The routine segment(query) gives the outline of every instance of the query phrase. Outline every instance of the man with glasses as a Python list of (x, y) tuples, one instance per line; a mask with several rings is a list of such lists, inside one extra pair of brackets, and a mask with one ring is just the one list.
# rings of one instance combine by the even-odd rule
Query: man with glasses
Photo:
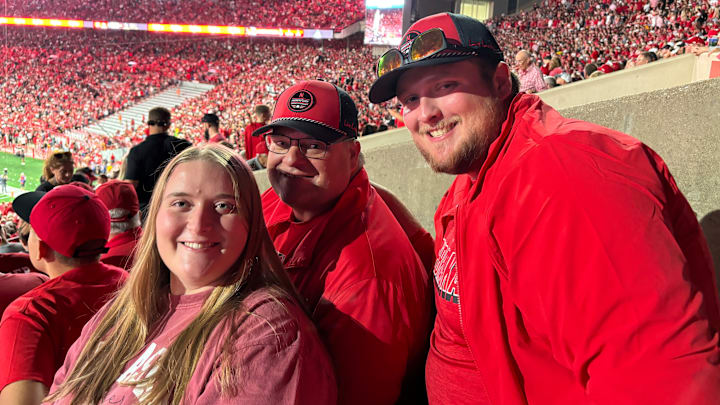
[(129, 151), (125, 163), (125, 179), (133, 183), (137, 192), (141, 214), (144, 219), (154, 186), (166, 162), (170, 160), (180, 152), (191, 145), (187, 140), (168, 135), (171, 122), (171, 116), (170, 111), (162, 107), (157, 107), (150, 110), (148, 114), (148, 125), (149, 133), (148, 137)]
[(268, 174), (272, 188), (263, 194), (262, 203), (268, 230), (286, 270), (298, 289), (334, 361), (339, 385), (339, 404), (393, 404), (402, 399), (408, 403), (418, 403), (417, 395), (425, 395), (422, 378), (425, 350), (430, 324), (430, 286), (428, 276), (403, 230), (369, 181), (367, 173), (360, 163), (360, 144), (356, 141), (358, 124), (356, 106), (348, 94), (332, 84), (318, 81), (303, 81), (287, 89), (279, 96), (271, 122), (255, 131), (254, 136), (264, 135), (268, 149)]
[(428, 396), (431, 404), (701, 404), (716, 403), (720, 396), (719, 305), (708, 248), (693, 212), (660, 157), (648, 147), (627, 135), (586, 122), (563, 118), (537, 96), (518, 92), (517, 79), (513, 77), (493, 36), (481, 22), (464, 16), (445, 13), (422, 18), (409, 28), (399, 49), (389, 51), (378, 61), (378, 78), (370, 90), (369, 99), (377, 104), (397, 96), (403, 107), (403, 117), (416, 145), (435, 171), (458, 175), (440, 203), (435, 218), (436, 233), (435, 296), (437, 311), (426, 369)]

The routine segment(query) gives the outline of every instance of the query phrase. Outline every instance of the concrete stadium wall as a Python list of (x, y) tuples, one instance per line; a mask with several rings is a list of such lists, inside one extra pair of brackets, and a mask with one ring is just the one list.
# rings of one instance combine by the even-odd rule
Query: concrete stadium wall
[[(693, 208), (702, 224), (712, 251), (716, 268), (720, 270), (720, 79), (711, 79), (690, 84), (569, 108), (560, 108), (560, 112), (567, 117), (582, 119), (631, 134), (651, 147), (665, 159), (678, 184)], [(433, 173), (415, 147), (407, 130), (399, 129), (365, 137), (360, 140), (366, 159), (366, 167), (371, 179), (393, 191), (407, 206), (430, 232), (434, 234), (433, 215), (439, 201), (452, 180), (452, 176)], [(256, 174), (261, 191), (269, 187), (266, 174), (263, 170)]]

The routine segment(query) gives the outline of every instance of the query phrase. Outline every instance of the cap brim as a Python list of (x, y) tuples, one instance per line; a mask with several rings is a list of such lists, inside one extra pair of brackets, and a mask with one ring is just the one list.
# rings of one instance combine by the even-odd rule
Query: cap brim
[(384, 102), (396, 96), (396, 90), (397, 82), (402, 74), (406, 71), (413, 68), (445, 64), (458, 62), (477, 56), (473, 55), (462, 56), (435, 58), (429, 58), (407, 64), (400, 67), (384, 75), (376, 80), (371, 86), (369, 94), (369, 99), (372, 103), (377, 104)]
[(304, 133), (312, 137), (328, 143), (334, 142), (348, 135), (316, 123), (288, 118), (289, 119), (281, 119), (255, 130), (252, 134), (252, 136), (260, 136), (269, 132), (274, 128), (282, 127), (294, 129)]
[(34, 207), (47, 192), (36, 191), (22, 194), (15, 198), (12, 203), (13, 211), (22, 219), (26, 222), (30, 224), (30, 215)]

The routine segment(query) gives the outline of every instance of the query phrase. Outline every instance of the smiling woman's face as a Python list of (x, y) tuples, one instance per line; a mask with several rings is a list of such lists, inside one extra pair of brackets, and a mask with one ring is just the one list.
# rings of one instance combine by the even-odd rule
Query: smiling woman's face
[(222, 167), (215, 163), (202, 160), (197, 160), (179, 164), (173, 171), (168, 180), (155, 221), (157, 245), (160, 256), (171, 273), (171, 292), (176, 295), (197, 292), (216, 286), (228, 270), (238, 259), (244, 250), (248, 235), (248, 224), (235, 200), (233, 186), (230, 176)]

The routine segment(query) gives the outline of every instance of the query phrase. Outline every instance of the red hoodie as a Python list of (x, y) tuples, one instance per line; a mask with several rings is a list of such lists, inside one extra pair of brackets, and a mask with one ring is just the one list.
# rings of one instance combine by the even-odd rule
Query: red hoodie
[[(491, 145), (487, 159), (474, 183), (468, 175), (459, 175), (442, 200), (435, 217), (437, 251), (444, 245), (448, 223), (456, 228), (457, 291), (456, 318), (468, 348), (475, 373), (460, 374), (451, 364), (442, 371), (480, 383), (489, 403), (506, 405), (597, 404), (710, 405), (720, 399), (720, 352), (718, 348), (719, 307), (711, 259), (696, 217), (658, 154), (630, 136), (586, 122), (564, 118), (534, 95), (520, 94), (513, 102), (499, 138)], [(431, 382), (440, 377), (427, 372), (429, 396), (441, 388)], [(439, 308), (435, 334), (448, 315)], [(440, 251), (435, 269), (444, 261)]]

